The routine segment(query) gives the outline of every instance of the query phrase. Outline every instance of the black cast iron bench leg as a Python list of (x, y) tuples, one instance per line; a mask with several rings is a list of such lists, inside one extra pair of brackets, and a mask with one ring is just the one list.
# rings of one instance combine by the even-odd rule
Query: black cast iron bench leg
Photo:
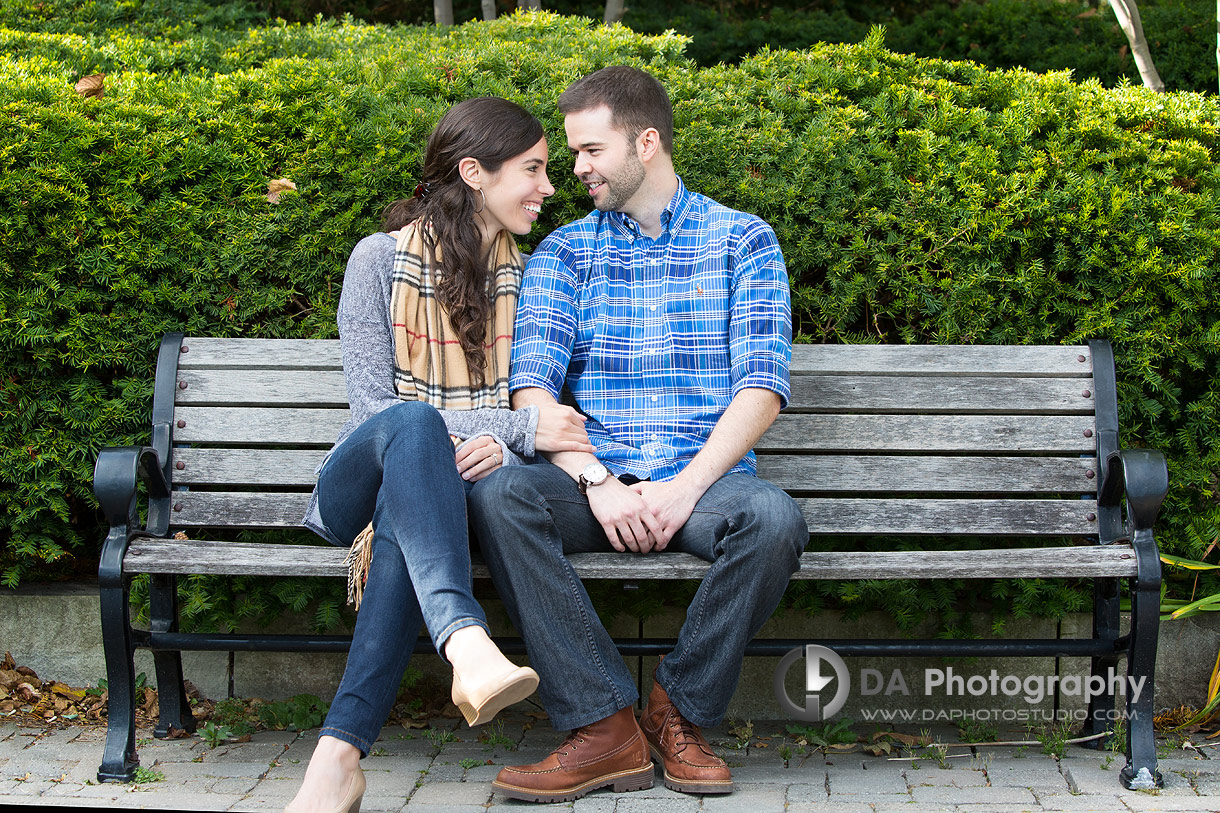
[[(1094, 587), (1093, 639), (1114, 643), (1119, 637), (1119, 579), (1096, 579)], [(1079, 735), (1084, 737), (1102, 734), (1113, 729), (1115, 709), (1115, 696), (1106, 680), (1106, 693), (1093, 696), (1090, 700), (1087, 718)], [(1095, 657), (1091, 661), (1091, 674), (1108, 679), (1111, 670), (1117, 671), (1120, 655), (1116, 647), (1115, 654)], [(1108, 738), (1099, 738), (1081, 744), (1087, 747), (1097, 749), (1107, 748), (1109, 744)]]
[(134, 694), (135, 681), (132, 638), (129, 614), (129, 596), (123, 577), (119, 575), (117, 584), (102, 584), (100, 595), (103, 643), (106, 662), (108, 701), (107, 735), (102, 762), (97, 774), (98, 782), (132, 782), (139, 763), (135, 743)]
[[(171, 728), (190, 733), (196, 731), (196, 723), (190, 707), (185, 687), (180, 651), (152, 650), (158, 690), (159, 714), (153, 736), (163, 738), (170, 736)], [(150, 615), (152, 632), (178, 632), (178, 604), (176, 576), (165, 574), (151, 575), (150, 594)]]
[[(1163, 778), (1158, 769), (1153, 722), (1154, 712), (1153, 675), (1158, 639), (1161, 571), (1151, 530), (1137, 530), (1132, 539), (1138, 562), (1138, 575), (1132, 582), (1131, 596), (1132, 612), (1128, 669), (1127, 702), (1128, 728), (1126, 756), (1127, 762), (1120, 775), (1121, 784), (1127, 789), (1150, 790), (1163, 787)], [(1137, 697), (1134, 688), (1137, 684), (1142, 688)]]

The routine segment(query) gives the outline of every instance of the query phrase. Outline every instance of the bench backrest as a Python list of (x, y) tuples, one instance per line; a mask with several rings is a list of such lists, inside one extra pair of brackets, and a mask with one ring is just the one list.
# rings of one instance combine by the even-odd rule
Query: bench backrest
[[(1098, 459), (1117, 446), (1117, 415), (1112, 355), (1107, 342), (1091, 342), (1089, 346), (954, 346), (798, 345), (793, 350), (791, 403), (758, 445), (759, 473), (798, 497), (812, 534), (1074, 536), (1108, 539), (1117, 535), (1117, 517), (1098, 513)], [(338, 340), (182, 339), (167, 335), (161, 349), (154, 414), (154, 444), (173, 446), (168, 472), (176, 489), (169, 518), (172, 527), (290, 528), (299, 526), (318, 465), (348, 415)]]

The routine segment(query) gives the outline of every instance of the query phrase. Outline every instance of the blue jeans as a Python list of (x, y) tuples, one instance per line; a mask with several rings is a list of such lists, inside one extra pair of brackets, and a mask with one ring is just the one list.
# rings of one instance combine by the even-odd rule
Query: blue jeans
[[(571, 729), (592, 723), (633, 704), (638, 698), (635, 684), (565, 553), (613, 550), (572, 478), (550, 462), (499, 470), (475, 485), (468, 502), (476, 534), (497, 590), (527, 646), (530, 662), (541, 676), (540, 697), (556, 729)], [(728, 474), (713, 484), (698, 502), (689, 520), (670, 542), (667, 550), (687, 552), (712, 563), (689, 608), (675, 648), (659, 666), (655, 676), (681, 713), (698, 726), (716, 725), (722, 720), (739, 679), (744, 648), (776, 608), (809, 538), (806, 524), (795, 502), (777, 487), (748, 474)]]
[(442, 656), (445, 642), (454, 631), (471, 625), (489, 629), (484, 612), (473, 597), (466, 501), (470, 485), (457, 472), (453, 445), (438, 410), (422, 402), (402, 402), (369, 418), (337, 447), (318, 476), (318, 494), (321, 517), (329, 530), (339, 539), (350, 543), (372, 521), (374, 526), (373, 555), (344, 675), (320, 734), (348, 741), (366, 756), (388, 716), (423, 622)]

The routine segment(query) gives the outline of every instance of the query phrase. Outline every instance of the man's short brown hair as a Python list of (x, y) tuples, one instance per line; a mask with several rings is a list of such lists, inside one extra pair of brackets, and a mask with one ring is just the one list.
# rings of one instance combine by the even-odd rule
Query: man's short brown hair
[(586, 111), (605, 105), (611, 110), (612, 124), (626, 133), (633, 143), (640, 133), (649, 128), (655, 128), (659, 134), (661, 146), (667, 154), (673, 155), (673, 117), (671, 104), (665, 89), (657, 79), (645, 71), (630, 66), (609, 66), (589, 74), (570, 85), (558, 99), (559, 111), (565, 115)]

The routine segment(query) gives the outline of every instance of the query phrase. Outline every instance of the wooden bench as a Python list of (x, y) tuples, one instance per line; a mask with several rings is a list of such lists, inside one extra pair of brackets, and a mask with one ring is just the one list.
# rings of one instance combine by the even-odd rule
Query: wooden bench
[[(1127, 658), (1129, 676), (1146, 679), (1145, 690), (1127, 704), (1127, 763), (1120, 776), (1127, 788), (1160, 785), (1151, 721), (1161, 571), (1152, 526), (1168, 485), (1164, 458), (1153, 450), (1119, 450), (1115, 376), (1110, 344), (1097, 340), (1086, 346), (796, 346), (792, 360), (792, 402), (758, 445), (759, 473), (796, 496), (814, 536), (795, 579), (1090, 578), (1094, 585), (1094, 631), (1088, 639), (819, 641), (842, 655), (1090, 657), (1095, 675)], [(135, 768), (133, 647), (152, 649), (160, 695), (158, 734), (195, 727), (182, 684), (181, 650), (345, 651), (351, 640), (345, 636), (184, 634), (178, 630), (176, 576), (190, 574), (345, 577), (343, 548), (206, 541), (206, 528), (296, 529), (304, 512), (315, 469), (348, 415), (338, 341), (188, 338), (174, 333), (163, 338), (156, 372), (151, 445), (103, 450), (95, 470), (95, 491), (110, 525), (98, 570), (111, 710), (99, 780), (130, 781)], [(642, 557), (600, 552), (571, 557), (585, 578), (695, 579), (708, 565), (686, 554), (666, 553)], [(824, 552), (819, 537), (993, 537), (986, 550)], [(133, 630), (129, 621), (129, 581), (134, 574), (151, 574), (151, 631)], [(1116, 698), (1106, 694), (1091, 701), (1085, 735), (1106, 732)], [(1119, 635), (1119, 583), (1129, 582), (1133, 613), (1129, 635)], [(625, 655), (665, 652), (672, 642), (646, 639), (619, 643)], [(748, 654), (783, 654), (806, 640), (755, 640)], [(137, 520), (137, 483), (149, 494), (146, 525)], [(175, 530), (186, 530), (192, 539), (174, 540)]]

